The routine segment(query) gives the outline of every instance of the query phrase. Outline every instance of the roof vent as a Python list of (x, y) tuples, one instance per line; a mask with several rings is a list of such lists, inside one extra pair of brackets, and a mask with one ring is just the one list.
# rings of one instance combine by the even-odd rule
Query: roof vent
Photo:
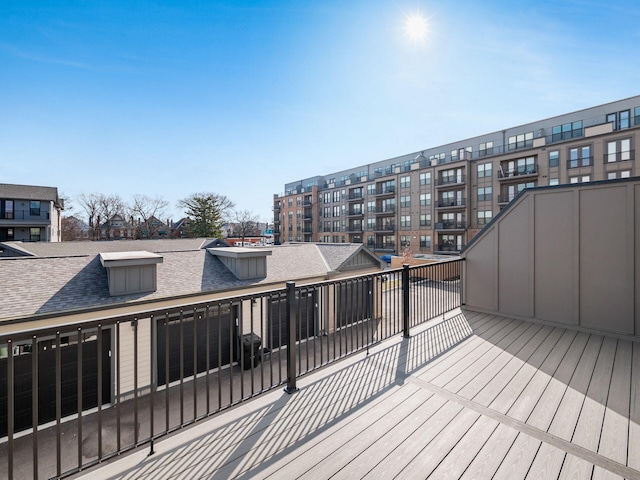
[(227, 248), (212, 248), (206, 249), (209, 253), (219, 258), (222, 263), (240, 280), (246, 280), (266, 277), (267, 272), (266, 257), (272, 254), (271, 250), (255, 247), (251, 248), (235, 247)]
[(110, 296), (115, 296), (154, 292), (157, 288), (157, 264), (163, 262), (163, 256), (145, 251), (133, 251), (131, 252), (99, 253), (101, 263), (107, 270)]

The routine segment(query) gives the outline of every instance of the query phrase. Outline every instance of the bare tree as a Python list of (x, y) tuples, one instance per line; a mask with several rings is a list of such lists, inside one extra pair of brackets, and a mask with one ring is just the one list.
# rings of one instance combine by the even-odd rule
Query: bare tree
[(223, 195), (212, 193), (195, 193), (186, 198), (179, 201), (177, 206), (184, 208), (185, 214), (190, 218), (187, 234), (190, 237), (211, 237), (216, 238), (221, 236), (222, 226), (225, 222), (234, 205), (232, 201)]
[(117, 194), (104, 195), (100, 193), (99, 200), (100, 214), (103, 216), (106, 233), (106, 239), (111, 240), (111, 228), (114, 216), (120, 214), (124, 214), (125, 204), (121, 197)]
[(243, 210), (241, 211), (235, 211), (233, 215), (233, 230), (235, 236), (241, 237), (243, 245), (246, 236), (256, 236), (260, 235), (259, 216), (248, 210)]
[(87, 217), (90, 237), (93, 240), (99, 239), (101, 208), (101, 203), (100, 199), (102, 195), (94, 193), (82, 193), (78, 198), (78, 202), (80, 206), (84, 211)]
[(150, 197), (146, 195), (137, 194), (133, 196), (133, 201), (130, 207), (131, 216), (139, 219), (139, 222), (135, 222), (136, 226), (137, 238), (152, 238), (157, 235), (162, 225), (162, 219), (165, 215), (165, 211), (169, 203), (158, 196), (154, 197)]
[(78, 240), (83, 238), (83, 234), (82, 227), (79, 220), (72, 216), (65, 216), (61, 218), (61, 236), (63, 242)]

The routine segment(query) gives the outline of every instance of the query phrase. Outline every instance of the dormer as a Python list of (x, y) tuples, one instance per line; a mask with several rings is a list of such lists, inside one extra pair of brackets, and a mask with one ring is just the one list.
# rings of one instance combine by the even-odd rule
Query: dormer
[(102, 266), (106, 268), (109, 286), (109, 291), (111, 296), (117, 296), (142, 293), (148, 293), (156, 291), (157, 287), (157, 264), (163, 262), (163, 256), (145, 251), (133, 251), (131, 252), (123, 252), (101, 253), (99, 255)]
[(266, 257), (272, 254), (271, 250), (256, 247), (252, 248), (236, 247), (229, 247), (227, 248), (208, 248), (206, 251), (215, 256), (240, 280), (246, 280), (262, 278), (266, 277), (267, 272)]

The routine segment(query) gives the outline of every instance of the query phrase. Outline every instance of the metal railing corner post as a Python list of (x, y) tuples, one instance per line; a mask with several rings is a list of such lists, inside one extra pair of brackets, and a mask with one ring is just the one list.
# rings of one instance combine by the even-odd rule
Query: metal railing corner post
[(295, 282), (291, 281), (286, 283), (286, 301), (285, 316), (287, 328), (286, 335), (287, 355), (286, 353), (287, 371), (287, 385), (284, 390), (289, 394), (295, 393), (298, 389), (296, 385), (297, 376), (296, 365), (296, 331), (297, 327), (296, 316)]
[(410, 314), (410, 298), (409, 291), (410, 285), (409, 268), (409, 264), (403, 264), (402, 279), (403, 305), (403, 334), (404, 338), (410, 338), (410, 324), (409, 320)]

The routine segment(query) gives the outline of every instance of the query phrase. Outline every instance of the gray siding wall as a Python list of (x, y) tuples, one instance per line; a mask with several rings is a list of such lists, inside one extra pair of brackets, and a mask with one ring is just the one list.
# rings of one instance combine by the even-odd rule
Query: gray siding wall
[(481, 233), (476, 241), (465, 251), (464, 300), (468, 308), (524, 319), (529, 319), (623, 335), (640, 336), (640, 179), (565, 186), (530, 190), (511, 204), (507, 210)]

